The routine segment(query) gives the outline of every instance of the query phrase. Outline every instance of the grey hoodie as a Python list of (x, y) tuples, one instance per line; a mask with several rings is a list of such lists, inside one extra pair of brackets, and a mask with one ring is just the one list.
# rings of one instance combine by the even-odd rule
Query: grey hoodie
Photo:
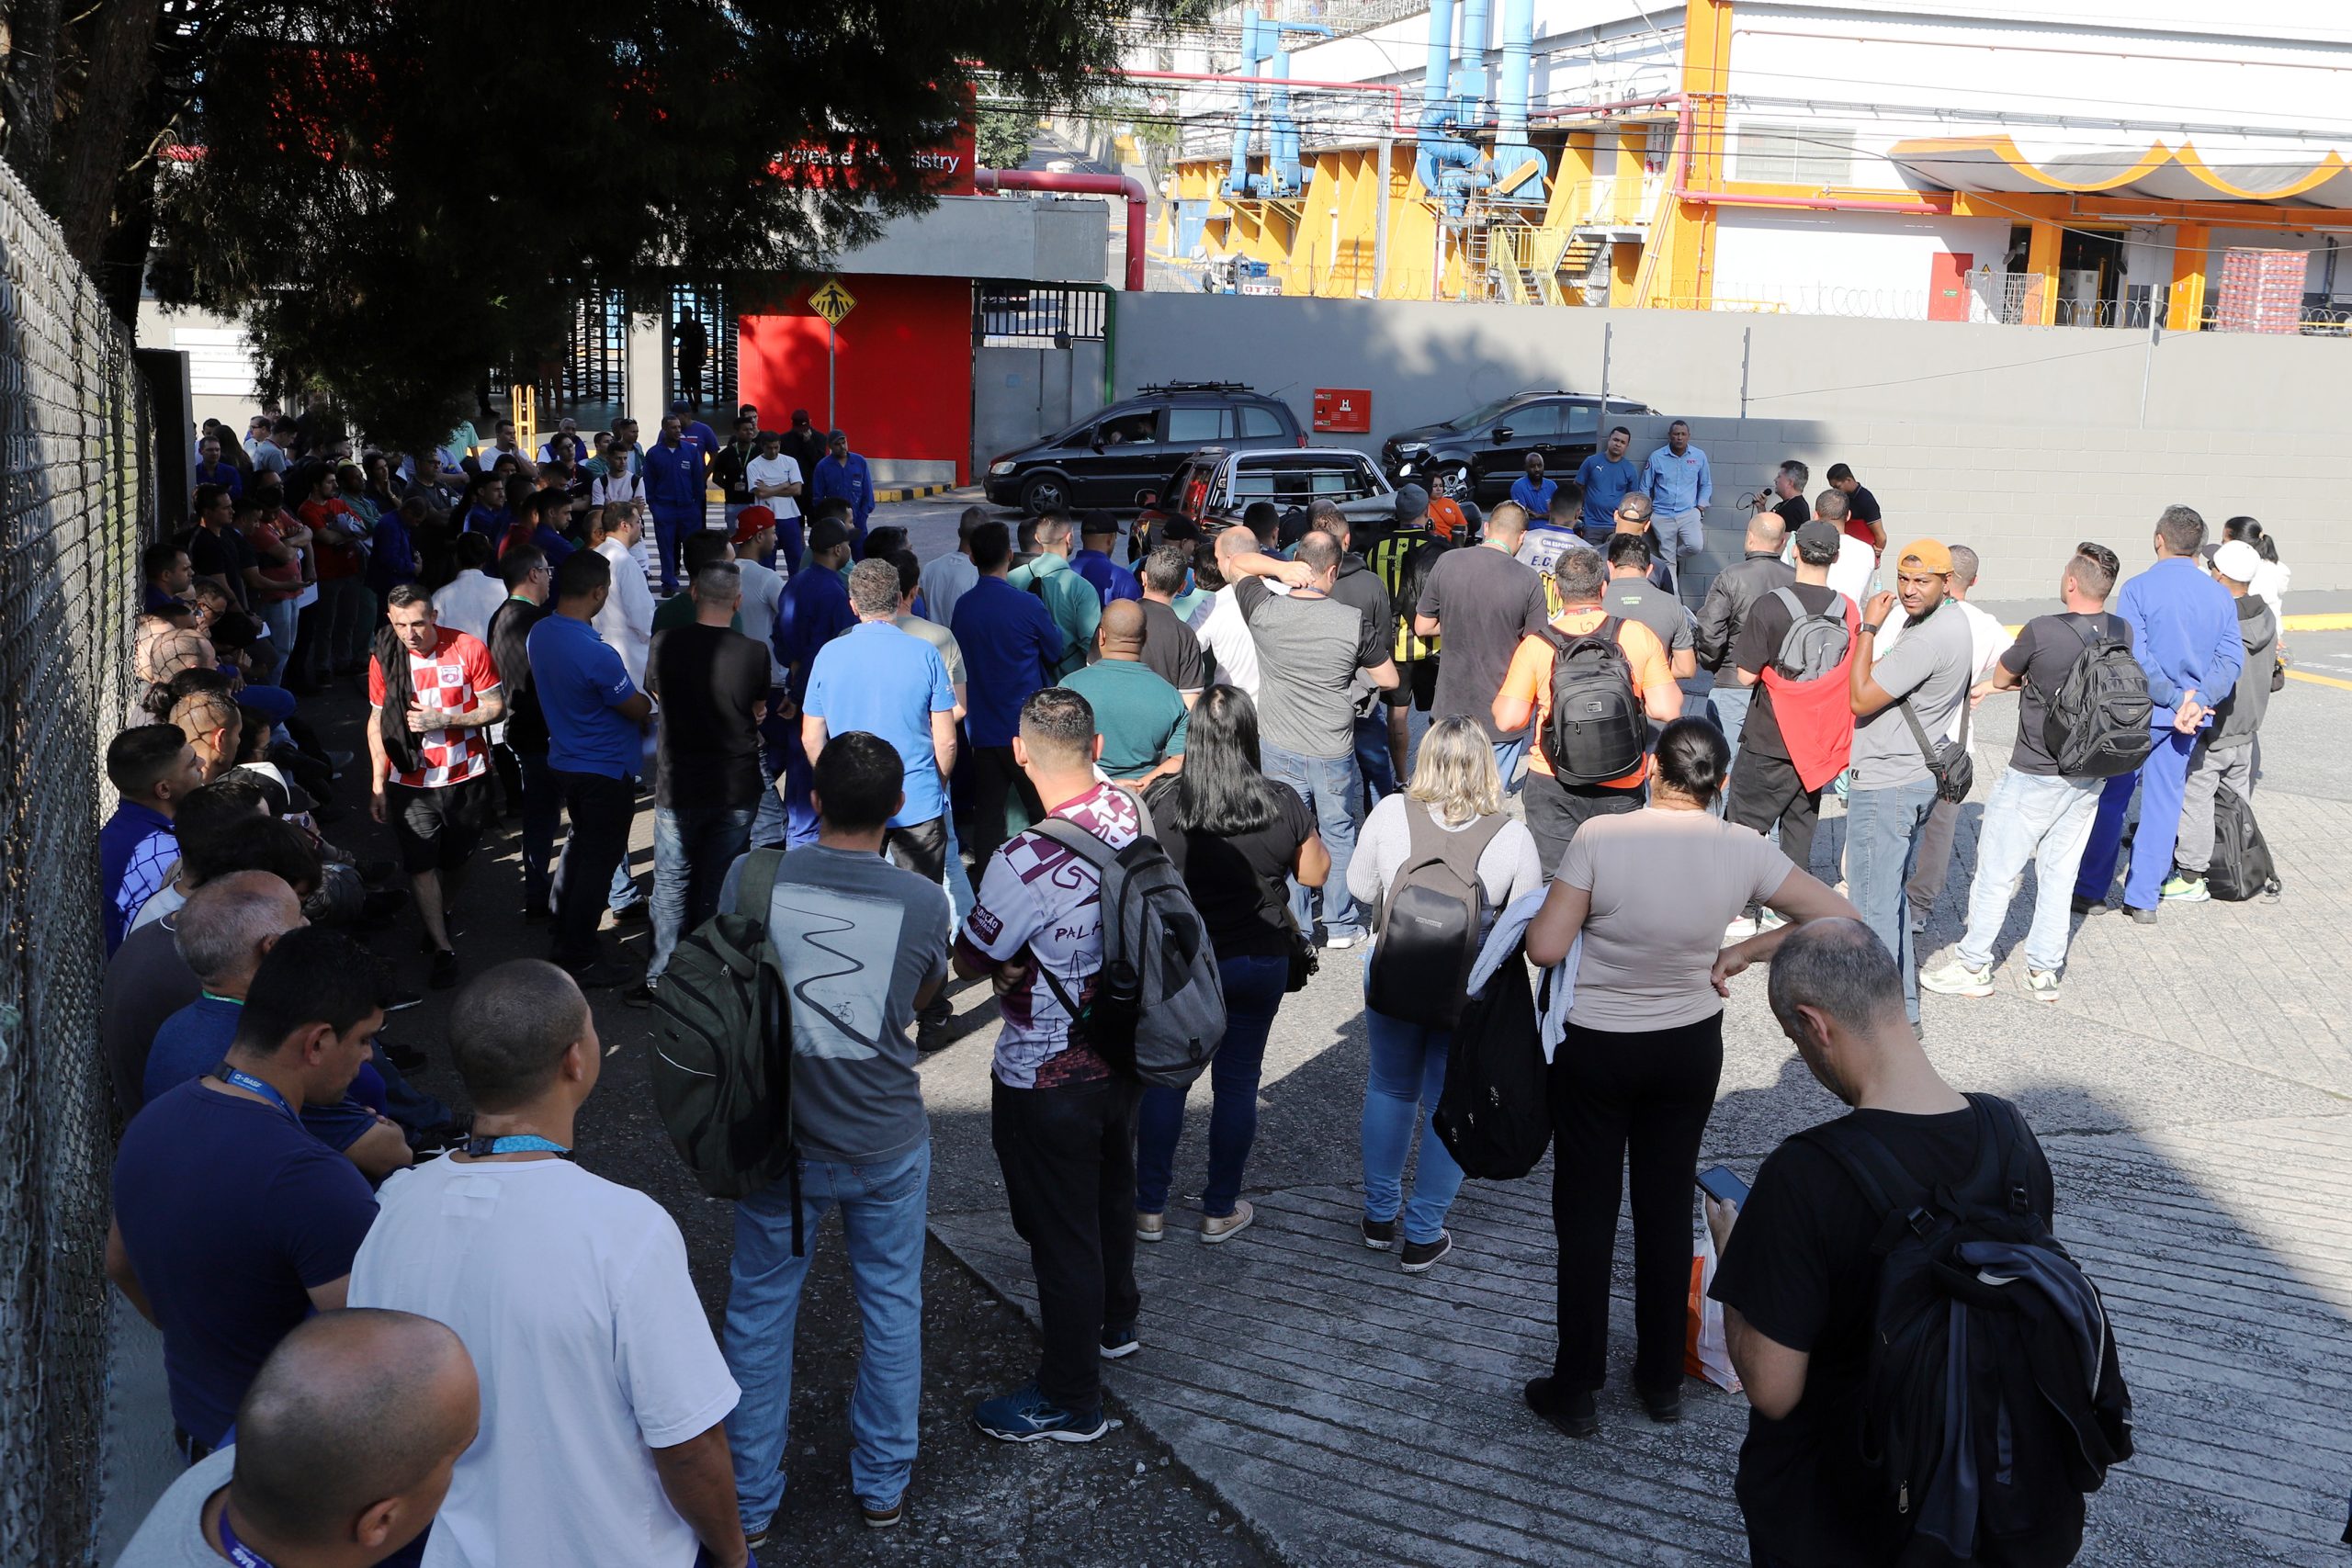
[(2207, 744), (2213, 750), (2250, 745), (2266, 714), (2277, 656), (2278, 621), (2262, 599), (2249, 593), (2233, 600), (2245, 657), (2236, 683), (2230, 696), (2216, 705), (2214, 720)]

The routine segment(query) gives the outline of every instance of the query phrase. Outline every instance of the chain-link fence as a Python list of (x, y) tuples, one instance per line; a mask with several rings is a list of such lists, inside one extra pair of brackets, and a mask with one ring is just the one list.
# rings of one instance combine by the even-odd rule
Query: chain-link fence
[(0, 794), (0, 1564), (79, 1564), (91, 1561), (100, 1484), (100, 1428), (106, 1405), (108, 1303), (102, 1266), (111, 1142), (96, 1024), (102, 968), (96, 829), (112, 799), (101, 768), (105, 745), (124, 720), (147, 487), (149, 428), (128, 335), (13, 171), (0, 164), (0, 719), (6, 779)]

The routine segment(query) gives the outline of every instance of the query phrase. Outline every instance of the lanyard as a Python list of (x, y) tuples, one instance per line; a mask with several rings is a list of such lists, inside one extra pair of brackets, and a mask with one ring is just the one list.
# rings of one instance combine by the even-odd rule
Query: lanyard
[(236, 1537), (231, 1523), (225, 1501), (216, 1524), (222, 1548), (229, 1561), (238, 1568), (275, 1568), (271, 1562), (243, 1543)]
[(261, 1096), (277, 1106), (300, 1124), (300, 1117), (284, 1097), (274, 1086), (224, 1062), (214, 1069), (214, 1076), (229, 1085)]
[(535, 1134), (515, 1134), (498, 1136), (475, 1136), (469, 1140), (465, 1151), (470, 1158), (479, 1159), (496, 1155), (541, 1152), (551, 1153), (569, 1159), (572, 1152), (567, 1147)]

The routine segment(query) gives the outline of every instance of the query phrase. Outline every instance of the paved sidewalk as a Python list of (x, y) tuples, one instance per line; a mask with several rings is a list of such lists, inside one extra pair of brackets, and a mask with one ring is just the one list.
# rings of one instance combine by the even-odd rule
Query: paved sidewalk
[[(2334, 763), (2352, 695), (2296, 687), (2278, 698), (2258, 807), (2287, 889), (2278, 904), (2167, 906), (2153, 929), (2108, 916), (2079, 921), (2063, 1000), (2037, 1005), (2007, 985), (1990, 999), (1926, 998), (1928, 1046), (1954, 1083), (2017, 1098), (2041, 1134), (2058, 1176), (2060, 1233), (2109, 1296), (2136, 1402), (2139, 1453), (2093, 1501), (2085, 1563), (2340, 1563), (2352, 1461), (2352, 987), (2342, 965), (2352, 883), (2352, 810)], [(1571, 1443), (1523, 1411), (1520, 1383), (1549, 1368), (1554, 1316), (1548, 1166), (1520, 1183), (1467, 1183), (1450, 1221), (1457, 1247), (1430, 1275), (1413, 1280), (1359, 1243), (1355, 1126), (1364, 1079), (1358, 961), (1334, 953), (1310, 990), (1288, 1000), (1271, 1043), (1249, 1194), (1260, 1215), (1250, 1234), (1212, 1250), (1193, 1243), (1207, 1092), (1194, 1094), (1168, 1243), (1140, 1249), (1145, 1352), (1109, 1373), (1114, 1398), (1286, 1560), (1300, 1564), (1744, 1563), (1747, 1553), (1729, 1484), (1747, 1414), (1743, 1401), (1690, 1381), (1679, 1427), (1654, 1427), (1630, 1395), (1630, 1235), (1621, 1229), (1612, 1370), (1599, 1440)], [(924, 1069), (941, 1145), (933, 1234), (1012, 1302), (1035, 1311), (1025, 1250), (1010, 1230), (986, 1143), (984, 1050), (993, 1021)], [(1724, 1160), (1746, 1174), (1787, 1134), (1836, 1112), (1766, 1014), (1761, 976), (1737, 983), (1726, 1019), (1726, 1067), (1702, 1161)], [(1938, 963), (1960, 932), (1981, 805), (1965, 808), (1957, 861), (1921, 950)], [(1818, 869), (1834, 877), (1843, 824), (1833, 813), (1817, 845)], [(1980, 733), (2013, 736), (2014, 708), (1988, 702)], [(2026, 922), (2022, 897), (1996, 951), (2008, 965)], [(1989, 789), (2007, 750), (1986, 744), (1978, 772)], [(966, 1014), (993, 1012), (967, 990)]]

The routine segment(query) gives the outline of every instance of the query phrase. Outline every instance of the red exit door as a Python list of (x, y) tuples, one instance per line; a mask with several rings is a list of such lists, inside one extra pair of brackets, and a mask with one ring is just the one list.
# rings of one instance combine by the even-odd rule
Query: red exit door
[(1968, 280), (1967, 276), (1973, 265), (1973, 254), (1946, 252), (1931, 254), (1928, 317), (1931, 321), (1965, 322), (1970, 319)]

